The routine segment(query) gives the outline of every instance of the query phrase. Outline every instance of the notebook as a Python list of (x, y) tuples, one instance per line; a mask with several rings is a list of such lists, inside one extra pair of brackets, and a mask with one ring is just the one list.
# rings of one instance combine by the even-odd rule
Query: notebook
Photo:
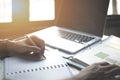
[(46, 44), (47, 45), (51, 47), (56, 48), (62, 51), (69, 53), (76, 53), (81, 50), (87, 47), (88, 46), (92, 45), (92, 44), (97, 42), (100, 41), (104, 31), (105, 26), (105, 22), (108, 6), (109, 0), (61, 0), (61, 3), (55, 4), (58, 5), (58, 4), (61, 5), (56, 7), (60, 7), (59, 8), (56, 13), (57, 13), (56, 16), (57, 16), (55, 21), (55, 25), (47, 28), (40, 31), (37, 35), (44, 40), (45, 40)]
[(5, 58), (4, 63), (5, 68), (4, 69), (5, 73), (4, 71), (4, 80), (63, 80), (69, 77), (72, 77), (73, 75), (70, 68), (69, 67), (63, 59), (58, 55), (55, 55), (58, 53), (55, 51), (45, 51), (45, 53), (46, 59), (41, 61), (33, 61), (25, 60), (20, 58), (14, 57)]
[(119, 66), (120, 66), (120, 38), (116, 36), (112, 35), (110, 36), (104, 40), (103, 41), (96, 43), (98, 44), (93, 45), (89, 48), (85, 49), (87, 50), (82, 51), (78, 54), (77, 54), (73, 57), (76, 58), (84, 62), (85, 63), (89, 64), (90, 65), (94, 63), (101, 62), (107, 62), (111, 64), (115, 64)]

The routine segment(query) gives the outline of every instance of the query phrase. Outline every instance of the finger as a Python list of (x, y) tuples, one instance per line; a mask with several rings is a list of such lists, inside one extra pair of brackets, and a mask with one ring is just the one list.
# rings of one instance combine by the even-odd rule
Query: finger
[(44, 53), (45, 47), (45, 42), (41, 39), (35, 36), (30, 36), (33, 41), (34, 41), (37, 46), (41, 48), (42, 53)]
[(45, 44), (43, 40), (41, 40), (37, 43), (38, 45), (41, 49), (41, 50), (44, 55), (45, 45)]
[(45, 47), (45, 43), (42, 39), (41, 41), (40, 44), (41, 42), (41, 47), (42, 53), (44, 53)]
[(108, 66), (104, 66), (102, 67), (104, 71), (109, 71), (119, 66), (115, 65), (106, 65)]
[(98, 62), (100, 63), (95, 63), (95, 65), (99, 65), (104, 66), (109, 65), (109, 63), (105, 62)]
[(118, 75), (119, 74), (120, 76), (120, 67), (117, 66), (113, 68), (112, 69), (107, 71), (108, 72), (104, 73), (110, 76)]
[[(43, 55), (43, 53), (41, 49), (42, 48), (40, 48), (36, 46), (29, 46), (29, 50), (27, 52), (31, 55), (34, 55), (39, 57)], [(32, 54), (31, 53), (32, 51)]]
[(93, 64), (99, 68), (101, 72), (104, 72), (112, 69), (117, 66), (115, 65), (110, 65), (109, 63), (105, 62), (101, 62)]
[(23, 44), (21, 48), (21, 45), (19, 49), (21, 50), (17, 51), (19, 50), (16, 51), (17, 54), (15, 55), (21, 54), (19, 55), (23, 54), (27, 54), (25, 53), (30, 54), (30, 52), (34, 52), (34, 54), (38, 55), (36, 56), (41, 56), (42, 54), (41, 48), (40, 48), (36, 46), (24, 45)]
[[(41, 48), (41, 54), (44, 54), (45, 46), (45, 45), (44, 41), (39, 38), (35, 36), (30, 36), (31, 41), (34, 42), (35, 45), (34, 46), (36, 45), (37, 46), (40, 48)], [(33, 45), (32, 43), (31, 45)]]
[(16, 56), (20, 57), (19, 56), (22, 58), (32, 60), (40, 60), (42, 55), (41, 50), (39, 47), (33, 46), (28, 46), (26, 49), (26, 51)]
[(109, 63), (105, 62), (101, 62), (100, 65), (103, 66), (109, 65)]
[(20, 57), (26, 60), (41, 60), (41, 57), (33, 55), (27, 54), (28, 53), (24, 54), (23, 54), (17, 57)]

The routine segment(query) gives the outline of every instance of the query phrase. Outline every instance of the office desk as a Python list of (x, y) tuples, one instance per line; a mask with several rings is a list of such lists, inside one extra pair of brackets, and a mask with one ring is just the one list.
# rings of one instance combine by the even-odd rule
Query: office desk
[[(1, 59), (0, 62), (0, 80), (5, 80), (3, 79), (4, 75), (4, 63)], [(68, 54), (64, 55), (64, 53), (60, 52), (57, 50), (55, 50), (55, 52), (53, 49), (49, 49), (49, 51), (53, 51), (54, 51), (54, 52), (56, 56), (57, 54), (62, 57), (62, 55), (66, 56), (69, 56), (67, 55)], [(70, 67), (71, 70), (74, 76), (75, 75), (80, 71), (78, 71), (74, 68)], [(48, 49), (48, 48), (47, 47), (47, 49)], [(54, 59), (54, 56), (53, 57)], [(14, 64), (14, 63), (13, 62), (13, 64)]]
[(4, 69), (3, 66), (3, 62), (4, 61), (0, 60), (0, 80), (4, 79), (3, 78)]
[[(3, 80), (4, 69), (4, 65), (2, 60), (0, 60), (0, 80)], [(71, 68), (71, 69), (74, 75), (78, 74), (80, 72), (78, 70), (72, 67)], [(72, 56), (70, 55), (75, 56), (73, 54), (69, 55), (71, 54), (65, 54), (67, 53), (60, 52), (61, 54), (61, 56)], [(28, 35), (38, 35), (39, 34), (39, 30), (38, 32), (35, 32)], [(101, 39), (104, 39), (108, 37), (108, 36), (103, 35), (105, 36)]]

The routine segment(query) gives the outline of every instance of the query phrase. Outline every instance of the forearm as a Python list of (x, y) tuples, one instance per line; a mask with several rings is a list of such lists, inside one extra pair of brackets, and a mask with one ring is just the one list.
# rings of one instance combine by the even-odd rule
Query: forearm
[(7, 47), (8, 40), (6, 39), (0, 39), (0, 58), (2, 58), (6, 56), (8, 56)]
[(4, 39), (0, 39), (0, 52), (3, 52), (5, 50), (6, 46), (6, 40)]

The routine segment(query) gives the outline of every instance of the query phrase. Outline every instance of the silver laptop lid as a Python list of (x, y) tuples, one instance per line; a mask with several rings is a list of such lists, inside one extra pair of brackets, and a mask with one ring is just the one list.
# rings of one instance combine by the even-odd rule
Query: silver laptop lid
[(97, 36), (102, 37), (104, 31), (105, 21), (107, 13), (108, 6), (109, 2), (109, 0), (62, 0), (59, 7), (57, 14), (58, 16), (56, 17), (56, 21), (55, 25), (57, 26), (66, 28), (76, 30), (83, 32), (89, 33)]

